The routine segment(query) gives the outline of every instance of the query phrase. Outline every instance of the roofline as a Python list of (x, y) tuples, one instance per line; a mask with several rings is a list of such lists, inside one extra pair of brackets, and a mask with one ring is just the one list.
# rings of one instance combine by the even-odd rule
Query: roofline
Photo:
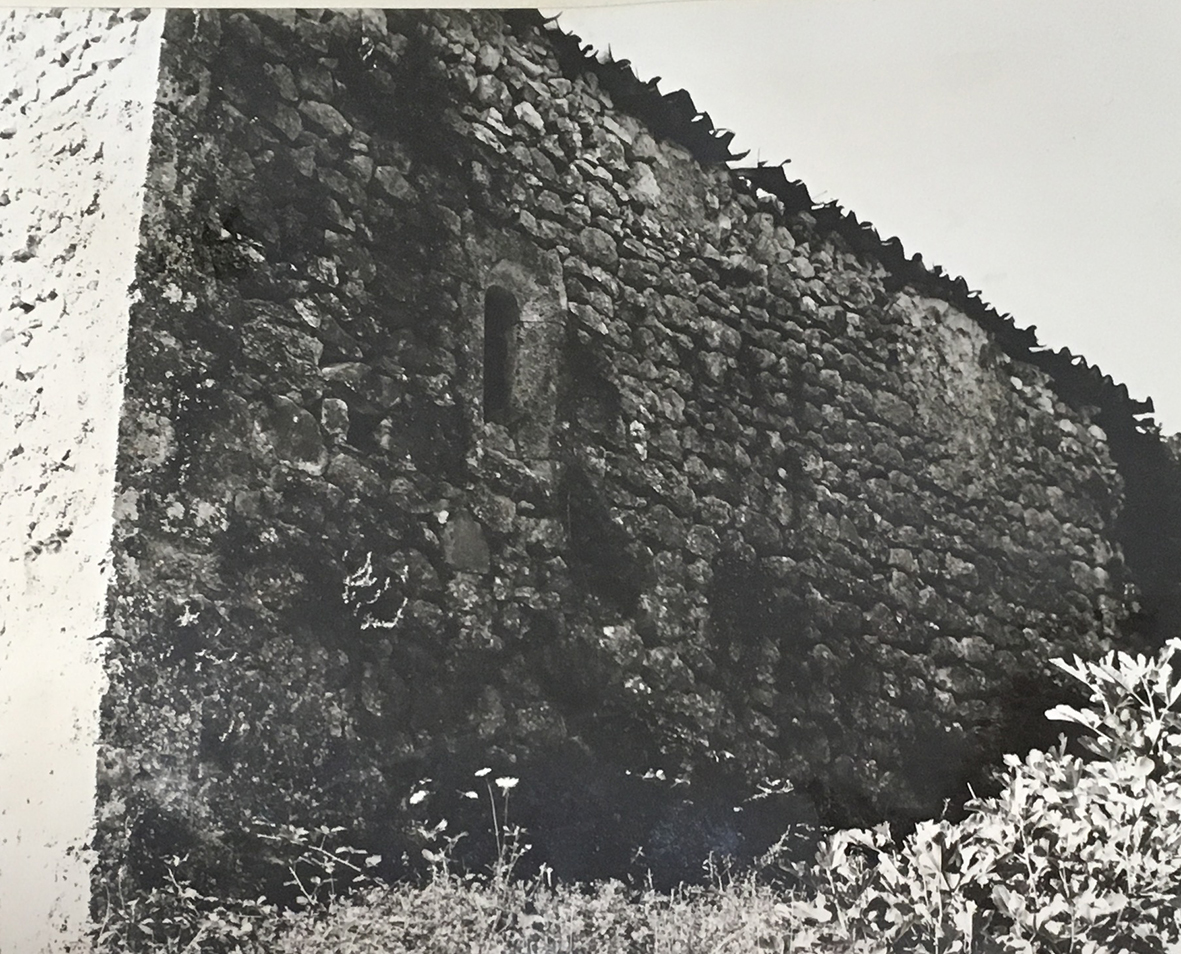
[[(1039, 345), (1034, 326), (1019, 328), (1010, 313), (1001, 314), (961, 277), (952, 278), (939, 265), (928, 266), (918, 252), (907, 258), (900, 238), (883, 239), (870, 222), (863, 222), (836, 202), (815, 203), (803, 181), (788, 179), (782, 167), (761, 163), (753, 167), (728, 167), (735, 184), (753, 195), (763, 191), (777, 199), (783, 217), (807, 213), (820, 231), (839, 235), (851, 249), (875, 257), (900, 286), (908, 285), (948, 301), (978, 323), (1007, 355), (1048, 373), (1061, 399), (1074, 406), (1090, 405), (1098, 409), (1098, 421), (1112, 438), (1161, 437), (1153, 418), (1137, 419), (1155, 410), (1152, 400), (1132, 399), (1125, 384), (1116, 384), (1111, 377), (1066, 347), (1051, 351)], [(562, 30), (556, 18), (546, 18), (537, 10), (503, 10), (507, 21), (539, 29), (550, 40), (564, 73), (571, 78), (591, 72), (618, 108), (642, 121), (653, 135), (680, 144), (702, 165), (723, 165), (743, 159), (748, 153), (733, 153), (730, 148), (735, 133), (715, 127), (709, 114), (698, 110), (687, 90), (660, 93), (659, 78), (640, 81), (628, 60), (616, 60), (609, 54), (599, 54), (576, 35)]]

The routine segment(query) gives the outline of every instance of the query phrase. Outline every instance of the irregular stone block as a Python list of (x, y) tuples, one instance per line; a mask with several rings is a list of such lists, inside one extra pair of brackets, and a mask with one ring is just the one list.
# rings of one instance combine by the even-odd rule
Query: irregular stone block
[(269, 77), (281, 96), (286, 100), (292, 102), (298, 101), (300, 97), (292, 71), (286, 64), (277, 64), (265, 63), (262, 70)]
[(442, 537), (444, 557), (449, 565), (456, 571), (484, 574), (490, 570), (490, 553), (481, 524), (469, 515), (461, 512), (450, 516), (443, 530)]
[(303, 64), (298, 69), (298, 83), (299, 91), (309, 98), (325, 103), (330, 103), (334, 97), (335, 91), (335, 84), (330, 70), (320, 64)]
[(387, 194), (396, 199), (403, 202), (411, 202), (417, 200), (418, 194), (414, 187), (410, 184), (404, 175), (395, 168), (390, 166), (380, 166), (374, 170), (374, 179)]
[(591, 262), (609, 268), (614, 268), (618, 263), (618, 250), (615, 240), (608, 234), (597, 228), (590, 227), (582, 230), (579, 236), (579, 243), (581, 251)]
[(321, 427), (330, 441), (337, 443), (345, 442), (348, 436), (349, 422), (348, 407), (345, 401), (335, 398), (324, 398), (321, 407)]
[(331, 136), (338, 137), (346, 136), (352, 131), (352, 127), (339, 111), (334, 107), (326, 103), (315, 101), (304, 101), (298, 107), (300, 113)]
[(361, 412), (375, 414), (393, 407), (404, 392), (403, 387), (396, 380), (376, 372), (370, 365), (360, 362), (347, 362), (325, 366), (320, 372), (330, 388), (340, 388), (352, 404)]
[(323, 474), (327, 479), (350, 495), (373, 500), (381, 500), (386, 490), (386, 484), (375, 470), (363, 464), (350, 453), (336, 453), (331, 457)]
[(273, 410), (269, 417), (268, 441), (279, 459), (310, 474), (320, 474), (324, 472), (327, 456), (318, 424), (310, 413), (286, 398), (275, 396)]
[(545, 130), (545, 122), (534, 106), (527, 102), (520, 102), (513, 109), (513, 114), (517, 121), (539, 134)]

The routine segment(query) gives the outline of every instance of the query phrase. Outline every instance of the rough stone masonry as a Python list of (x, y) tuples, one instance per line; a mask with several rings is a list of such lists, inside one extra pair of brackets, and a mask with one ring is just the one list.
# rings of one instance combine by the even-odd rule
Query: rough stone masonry
[[(1067, 353), (1050, 354), (955, 283), (769, 169), (731, 170), (727, 143), (681, 94), (665, 97), (617, 64), (598, 62), (533, 12), (200, 11), (167, 14), (134, 292), (121, 429), (100, 764), (97, 887), (154, 881), (167, 853), (187, 854), (208, 886), (255, 884), (267, 877), (252, 824), (342, 823), (355, 843), (395, 858), (413, 844), (413, 821), (462, 814), (461, 792), (482, 765), (523, 779), (513, 807), (542, 857), (572, 877), (617, 873), (634, 857), (679, 877), (710, 851), (748, 855), (793, 817), (836, 823), (929, 816), (1007, 746), (1023, 743), (1053, 690), (1044, 664), (1051, 656), (1150, 643), (1175, 622), (1177, 471), (1172, 453), (1125, 391)], [(761, 780), (793, 782), (797, 799), (743, 803)], [(406, 796), (426, 777), (435, 799), (412, 807)]]

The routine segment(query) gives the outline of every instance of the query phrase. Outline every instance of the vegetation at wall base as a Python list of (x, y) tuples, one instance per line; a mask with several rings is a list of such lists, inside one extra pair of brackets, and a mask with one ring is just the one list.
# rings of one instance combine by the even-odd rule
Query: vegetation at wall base
[[(802, 886), (787, 892), (767, 876), (776, 859), (768, 855), (761, 870), (732, 874), (715, 865), (708, 885), (667, 892), (612, 881), (586, 885), (556, 884), (546, 867), (529, 879), (514, 874), (528, 846), (525, 833), (508, 822), (512, 777), (485, 783), (500, 855), (488, 873), (456, 871), (451, 855), (457, 840), (442, 821), (430, 830), (429, 873), (421, 882), (384, 885), (363, 878), (375, 857), (335, 843), (340, 829), (281, 829), (274, 833), (304, 904), (284, 912), (266, 900), (232, 901), (205, 896), (180, 876), (182, 859), (172, 859), (169, 881), (149, 896), (111, 905), (112, 916), (96, 930), (99, 954), (144, 950), (325, 954), (424, 952), (612, 952), (817, 951), (899, 954), (1170, 954), (1181, 951), (1181, 687), (1174, 665), (1181, 640), (1171, 640), (1155, 659), (1113, 652), (1096, 661), (1057, 661), (1056, 666), (1088, 687), (1091, 702), (1084, 709), (1058, 705), (1046, 715), (1081, 728), (1085, 755), (1071, 754), (1065, 740), (1049, 751), (1006, 757), (999, 796), (972, 799), (962, 822), (924, 821), (906, 839), (894, 840), (887, 826), (834, 832), (825, 840), (813, 864), (794, 872)], [(341, 894), (342, 875), (356, 890)]]

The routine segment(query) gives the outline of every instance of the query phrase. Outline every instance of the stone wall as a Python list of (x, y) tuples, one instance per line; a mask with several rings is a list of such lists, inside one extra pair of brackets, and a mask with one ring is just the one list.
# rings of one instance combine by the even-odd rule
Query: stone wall
[[(1064, 399), (1050, 375), (1013, 354), (951, 298), (909, 282), (806, 211), (794, 211), (615, 105), (592, 67), (573, 68), (535, 16), (470, 13), (199, 12), (169, 14), (131, 335), (120, 463), (100, 819), (105, 876), (156, 877), (162, 850), (199, 849), (222, 878), (261, 878), (241, 849), (247, 816), (346, 823), (366, 845), (395, 853), (408, 843), (409, 789), (426, 775), (441, 792), (431, 811), (460, 812), (471, 771), (487, 763), (523, 777), (518, 810), (544, 856), (573, 874), (617, 872), (636, 847), (677, 872), (710, 850), (749, 851), (793, 809), (732, 811), (756, 779), (790, 778), (828, 822), (930, 814), (1019, 733), (1049, 656), (1094, 652), (1121, 634), (1132, 582), (1114, 534), (1123, 483), (1092, 406)], [(644, 775), (687, 781), (654, 789)]]
[(87, 928), (98, 709), (104, 679), (97, 638), (103, 628), (122, 365), (147, 158), (162, 16), (104, 11), (2, 11), (0, 18), (0, 284), (0, 538), (4, 555), (0, 578), (0, 950), (18, 952), (73, 949)]

